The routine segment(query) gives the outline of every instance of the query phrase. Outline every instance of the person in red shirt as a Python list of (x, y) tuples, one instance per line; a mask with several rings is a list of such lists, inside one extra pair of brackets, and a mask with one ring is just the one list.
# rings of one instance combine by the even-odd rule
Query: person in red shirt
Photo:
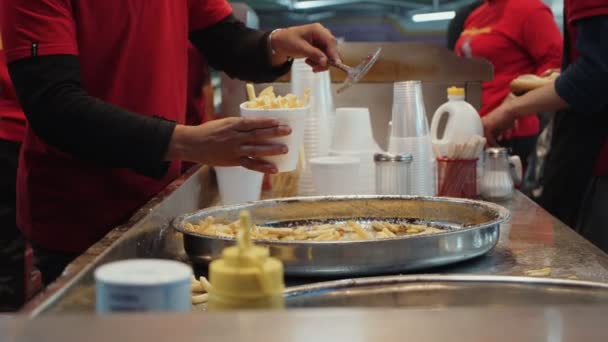
[(188, 80), (186, 108), (186, 125), (199, 125), (210, 120), (213, 113), (207, 107), (208, 94), (205, 93), (205, 87), (210, 85), (210, 72), (204, 57), (194, 46), (190, 45), (188, 49)]
[[(185, 125), (199, 125), (210, 120), (213, 113), (212, 106), (210, 109), (207, 104), (210, 99), (209, 96), (213, 96), (207, 91), (211, 87), (210, 80), (210, 72), (204, 57), (195, 47), (190, 44), (188, 48), (188, 71), (187, 90), (186, 113)], [(190, 162), (182, 162), (182, 172), (185, 172), (197, 163)]]
[(25, 252), (26, 244), (16, 224), (16, 184), (18, 159), (20, 147), (24, 137), (26, 124), (25, 116), (20, 107), (9, 77), (5, 61), (2, 41), (0, 38), (0, 312), (17, 310), (25, 300)]
[(548, 210), (608, 253), (608, 144), (608, 98), (604, 92), (608, 79), (608, 41), (603, 36), (608, 30), (608, 0), (564, 0), (565, 24), (564, 64), (561, 76), (552, 84), (505, 102), (483, 119), (486, 135), (491, 142), (504, 131), (512, 127), (515, 121), (535, 111), (560, 111), (555, 115), (551, 149), (545, 169), (543, 195), (540, 203)]
[[(476, 57), (488, 59), (494, 67), (494, 80), (482, 83), (482, 103), (480, 114), (483, 117), (499, 106), (510, 93), (509, 86), (512, 80), (524, 74), (542, 74), (549, 70), (559, 68), (562, 60), (562, 37), (550, 9), (539, 0), (486, 0), (474, 8), (469, 8), (470, 13), (465, 19), (462, 33), (456, 42), (454, 50), (457, 55), (469, 58)], [(508, 140), (502, 141), (501, 145), (510, 148), (512, 153), (520, 156), (524, 164), (535, 146), (536, 138), (540, 130), (538, 115), (529, 115), (518, 120)]]
[(59, 276), (67, 263), (98, 240), (171, 182), (181, 171), (180, 160), (222, 166), (240, 165), (266, 173), (276, 173), (276, 166), (264, 161), (261, 157), (286, 153), (286, 146), (268, 143), (267, 139), (290, 134), (291, 129), (270, 118), (229, 118), (192, 126), (185, 125), (188, 44), (192, 43), (205, 57), (209, 64), (233, 77), (255, 82), (270, 82), (290, 70), (292, 58), (306, 57), (316, 71), (326, 70), (329, 59), (339, 60), (335, 37), (319, 23), (266, 32), (248, 29), (232, 15), (232, 10), (226, 0), (108, 0), (100, 1), (78, 0), (3, 0), (0, 4), (0, 17), (9, 71), (28, 121), (17, 177), (17, 221), (20, 228), (34, 246), (45, 284)]

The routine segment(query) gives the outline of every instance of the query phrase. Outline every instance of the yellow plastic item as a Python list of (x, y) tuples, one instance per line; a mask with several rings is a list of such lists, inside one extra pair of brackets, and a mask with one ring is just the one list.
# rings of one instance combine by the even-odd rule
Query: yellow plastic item
[(283, 264), (278, 259), (270, 257), (268, 248), (253, 245), (250, 235), (252, 225), (249, 212), (242, 212), (240, 220), (240, 228), (237, 238), (237, 245), (223, 249), (221, 258), (212, 262), (209, 267), (209, 278), (211, 285), (209, 295), (208, 310), (215, 311), (242, 309), (279, 309), (284, 307), (283, 293), (284, 289)]
[(451, 87), (447, 89), (448, 96), (465, 96), (465, 89), (463, 88), (455, 87)]

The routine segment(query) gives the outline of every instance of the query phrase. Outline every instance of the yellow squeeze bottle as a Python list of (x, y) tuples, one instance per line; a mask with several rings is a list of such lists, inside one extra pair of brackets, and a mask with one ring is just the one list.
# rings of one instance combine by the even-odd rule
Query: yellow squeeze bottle
[(268, 249), (260, 246), (256, 246), (252, 243), (250, 232), (252, 225), (249, 212), (242, 212), (240, 218), (240, 224), (236, 246), (225, 248), (222, 252), (222, 257), (212, 262), (209, 267), (209, 278), (211, 285), (209, 292), (208, 311), (215, 311), (246, 309), (280, 309), (284, 307), (283, 290), (284, 292), (283, 265), (281, 261), (270, 256)]

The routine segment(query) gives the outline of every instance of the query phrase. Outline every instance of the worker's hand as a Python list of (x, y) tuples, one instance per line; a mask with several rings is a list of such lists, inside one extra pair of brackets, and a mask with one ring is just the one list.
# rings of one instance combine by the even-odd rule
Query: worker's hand
[(319, 23), (293, 27), (278, 30), (273, 33), (271, 39), (271, 46), (279, 60), (284, 60), (288, 57), (299, 58), (306, 58), (306, 62), (313, 67), (314, 72), (327, 70), (328, 66), (328, 61), (340, 61), (340, 58), (337, 47), (337, 41), (331, 32)]
[(548, 69), (541, 74), (540, 77), (558, 76), (561, 72), (561, 69), (555, 68), (551, 69)]
[(290, 135), (291, 128), (280, 124), (276, 119), (268, 118), (244, 118), (236, 117), (211, 121), (198, 126), (191, 126), (177, 125), (173, 134), (167, 154), (167, 160), (181, 160), (201, 163), (213, 166), (241, 166), (264, 173), (277, 173), (276, 165), (259, 159), (263, 157), (284, 154), (289, 151), (285, 145), (268, 143), (267, 139)]
[(506, 133), (510, 135), (511, 130), (515, 127), (517, 116), (507, 101), (506, 101), (490, 113), (482, 118), (482, 121), (486, 138), (489, 146), (497, 146), (499, 141), (503, 139), (505, 134)]

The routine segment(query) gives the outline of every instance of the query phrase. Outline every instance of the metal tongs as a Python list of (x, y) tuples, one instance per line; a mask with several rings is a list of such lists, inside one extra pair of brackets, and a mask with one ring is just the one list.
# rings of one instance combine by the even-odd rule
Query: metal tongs
[(329, 64), (343, 71), (348, 75), (341, 87), (337, 90), (337, 94), (343, 92), (353, 84), (359, 82), (359, 80), (363, 78), (376, 62), (380, 55), (382, 49), (378, 48), (374, 53), (368, 56), (360, 63), (355, 67), (351, 67), (344, 64), (340, 62), (330, 61)]

